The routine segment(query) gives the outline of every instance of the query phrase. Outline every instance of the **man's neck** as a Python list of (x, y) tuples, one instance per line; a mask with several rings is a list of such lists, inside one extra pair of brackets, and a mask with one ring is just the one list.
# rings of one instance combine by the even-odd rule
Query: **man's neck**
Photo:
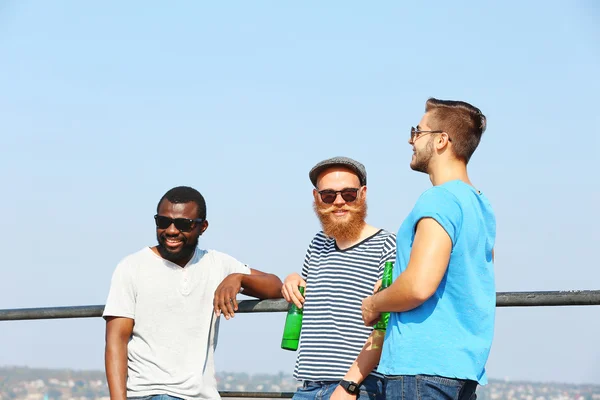
[(158, 248), (158, 246), (154, 246), (150, 248), (154, 253), (165, 260), (166, 260), (179, 266), (183, 269), (193, 257), (195, 253), (194, 251), (190, 256), (185, 258), (185, 259), (173, 261), (166, 258), (161, 254)]
[(379, 229), (369, 225), (365, 223), (358, 238), (353, 240), (348, 240), (344, 241), (335, 239), (337, 247), (341, 250), (344, 250), (353, 246), (359, 243), (369, 237), (375, 234)]
[(435, 165), (431, 165), (428, 172), (431, 182), (434, 186), (441, 185), (447, 182), (455, 180), (459, 180), (471, 186), (473, 186), (468, 176), (466, 165), (464, 162), (457, 160), (449, 160), (451, 161), (440, 162)]

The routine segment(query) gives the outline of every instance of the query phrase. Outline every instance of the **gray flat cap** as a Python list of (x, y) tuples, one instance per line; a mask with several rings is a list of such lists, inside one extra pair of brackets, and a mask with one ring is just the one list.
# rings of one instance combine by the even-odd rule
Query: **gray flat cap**
[(318, 163), (311, 169), (309, 173), (309, 177), (312, 183), (316, 188), (317, 184), (317, 179), (321, 172), (330, 167), (339, 166), (347, 168), (355, 172), (359, 179), (361, 185), (366, 185), (367, 181), (367, 175), (365, 166), (361, 163), (357, 161), (347, 157), (335, 157), (322, 161)]

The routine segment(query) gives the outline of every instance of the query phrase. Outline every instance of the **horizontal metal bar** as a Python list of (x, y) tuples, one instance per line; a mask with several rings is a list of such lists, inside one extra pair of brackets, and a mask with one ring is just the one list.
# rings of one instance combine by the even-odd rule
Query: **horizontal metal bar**
[[(527, 292), (497, 292), (497, 307), (504, 307), (562, 306), (581, 306), (600, 305), (600, 290), (576, 290), (572, 291), (549, 291)], [(0, 310), (0, 321), (75, 318), (101, 317), (104, 307), (103, 305), (91, 305), (87, 306), (78, 306), (35, 308), (9, 309)], [(286, 312), (289, 304), (283, 299), (274, 300), (243, 300), (239, 302), (238, 313), (271, 312)]]
[(548, 291), (526, 292), (497, 292), (497, 307), (521, 307), (544, 306), (579, 306), (600, 305), (600, 290), (574, 290), (570, 291)]
[(292, 398), (295, 392), (241, 392), (223, 391), (219, 391), (221, 397), (247, 398), (267, 398), (265, 399), (274, 398)]

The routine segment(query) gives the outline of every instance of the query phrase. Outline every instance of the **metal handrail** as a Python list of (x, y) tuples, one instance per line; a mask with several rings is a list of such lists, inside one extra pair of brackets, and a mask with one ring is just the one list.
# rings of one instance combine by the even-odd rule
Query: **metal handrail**
[[(600, 290), (575, 290), (571, 291), (548, 291), (526, 292), (497, 292), (497, 307), (528, 307), (551, 306), (581, 306), (600, 305)], [(89, 305), (83, 306), (7, 309), (0, 310), (0, 321), (28, 320), (49, 319), (101, 317), (105, 305)], [(270, 312), (286, 312), (289, 304), (283, 299), (273, 300), (243, 300), (238, 303), (239, 307), (237, 313)]]
[[(581, 306), (600, 305), (600, 290), (574, 290), (572, 291), (548, 291), (526, 292), (497, 292), (496, 307), (528, 307), (551, 306)], [(30, 320), (47, 319), (101, 317), (105, 305), (88, 305), (83, 306), (7, 309), (0, 310), (0, 321)], [(239, 308), (237, 312), (242, 313), (265, 312), (286, 312), (289, 304), (283, 299), (275, 300), (243, 300), (238, 303)], [(249, 392), (219, 391), (222, 398), (259, 398), (271, 399), (292, 398), (295, 392)]]

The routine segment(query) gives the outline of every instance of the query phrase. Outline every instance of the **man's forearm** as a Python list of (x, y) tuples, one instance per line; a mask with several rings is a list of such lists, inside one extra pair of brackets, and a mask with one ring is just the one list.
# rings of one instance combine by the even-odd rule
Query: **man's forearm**
[(372, 296), (371, 301), (371, 306), (374, 311), (379, 312), (402, 312), (414, 309), (422, 304), (433, 294), (428, 291), (420, 289), (408, 273), (403, 273), (398, 278), (391, 286), (383, 290)]
[(109, 388), (110, 396), (111, 400), (125, 400), (127, 396), (126, 382), (127, 378), (127, 342), (122, 343), (107, 343), (105, 351), (105, 364), (107, 380)]
[(380, 359), (385, 332), (377, 330), (373, 330), (363, 348), (346, 374), (344, 378), (345, 380), (352, 381), (356, 383), (361, 383), (373, 370), (378, 363)]
[(282, 282), (276, 275), (270, 274), (262, 274), (260, 275), (254, 274), (244, 275), (243, 274), (242, 281), (243, 294), (263, 299), (281, 298), (282, 296), (281, 292)]

